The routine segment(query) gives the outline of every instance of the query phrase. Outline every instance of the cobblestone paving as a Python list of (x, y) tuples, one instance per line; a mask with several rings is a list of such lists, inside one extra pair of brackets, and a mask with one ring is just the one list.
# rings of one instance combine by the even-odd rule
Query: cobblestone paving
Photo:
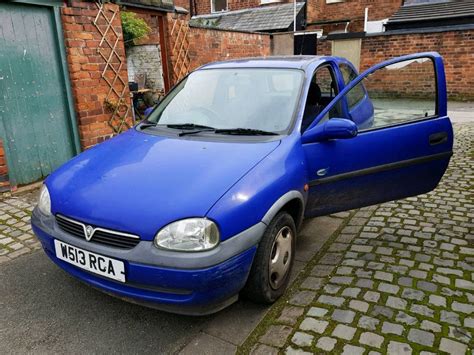
[(286, 353), (291, 354), (322, 353), (363, 354), (429, 354), (434, 353), (473, 354), (474, 312), (474, 204), (472, 189), (474, 176), (473, 123), (455, 127), (456, 133), (455, 153), (447, 173), (436, 190), (425, 195), (379, 205), (351, 212), (343, 228), (322, 254), (317, 255), (291, 290), (288, 298), (276, 304), (241, 350), (258, 354)]
[(31, 229), (30, 220), (31, 212), (36, 202), (37, 191), (35, 191), (13, 196), (9, 194), (4, 194), (0, 198), (0, 264), (15, 258), (19, 256), (41, 248), (40, 243), (34, 235)]

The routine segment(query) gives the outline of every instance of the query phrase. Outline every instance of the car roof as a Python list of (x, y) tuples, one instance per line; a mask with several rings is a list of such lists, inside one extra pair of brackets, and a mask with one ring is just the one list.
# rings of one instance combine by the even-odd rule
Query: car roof
[(236, 68), (288, 68), (305, 70), (310, 64), (317, 62), (324, 62), (330, 59), (335, 59), (335, 57), (319, 56), (296, 55), (294, 56), (279, 56), (257, 57), (243, 58), (235, 60), (223, 61), (215, 62), (204, 65), (198, 69)]

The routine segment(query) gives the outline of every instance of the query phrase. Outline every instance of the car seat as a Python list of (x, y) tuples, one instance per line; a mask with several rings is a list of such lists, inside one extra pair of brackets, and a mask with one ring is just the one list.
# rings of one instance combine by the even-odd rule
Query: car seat
[(321, 90), (319, 86), (316, 82), (312, 81), (309, 88), (308, 93), (301, 129), (301, 133), (305, 131), (321, 111), (322, 107), (320, 106), (321, 94)]

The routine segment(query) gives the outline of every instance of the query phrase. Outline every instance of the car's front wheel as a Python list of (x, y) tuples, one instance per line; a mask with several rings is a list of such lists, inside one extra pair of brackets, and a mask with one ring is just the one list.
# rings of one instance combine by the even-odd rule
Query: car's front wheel
[(289, 282), (290, 273), (293, 265), (294, 259), (296, 235), (296, 229), (294, 219), (286, 212), (280, 212), (274, 218), (268, 226), (259, 244), (252, 266), (246, 285), (242, 291), (243, 295), (255, 302), (262, 303), (273, 303), (283, 294)]

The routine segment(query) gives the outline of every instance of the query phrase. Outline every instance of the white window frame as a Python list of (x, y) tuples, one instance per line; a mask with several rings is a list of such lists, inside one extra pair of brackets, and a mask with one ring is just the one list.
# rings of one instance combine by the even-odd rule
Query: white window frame
[(347, 0), (326, 0), (326, 4), (339, 3), (344, 2)]
[(260, 3), (261, 5), (273, 3), (280, 3), (284, 1), (285, 0), (260, 0)]

